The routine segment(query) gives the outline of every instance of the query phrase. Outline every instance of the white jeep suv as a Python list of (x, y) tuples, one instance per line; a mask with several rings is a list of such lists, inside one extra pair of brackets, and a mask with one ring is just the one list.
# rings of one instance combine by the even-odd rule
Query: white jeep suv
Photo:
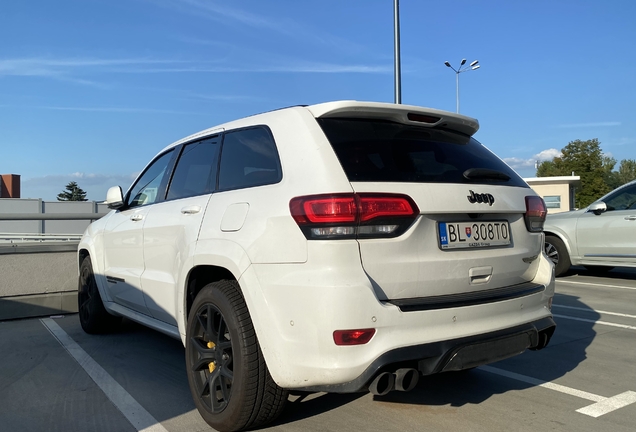
[(555, 328), (550, 309), (554, 290), (554, 266), (543, 253), (545, 204), (511, 168), (471, 137), (478, 129), (478, 121), (465, 116), (417, 106), (344, 101), (278, 110), (227, 123), (180, 140), (159, 152), (124, 195), (119, 187), (109, 189), (106, 203), (114, 210), (88, 228), (79, 246), (79, 318), (88, 334), (109, 331), (123, 316), (184, 341), (189, 385), (198, 410), (210, 425), (221, 431), (254, 428), (274, 419), (283, 409), (289, 391), (370, 392), (411, 391), (420, 375), (471, 368), (546, 346)]

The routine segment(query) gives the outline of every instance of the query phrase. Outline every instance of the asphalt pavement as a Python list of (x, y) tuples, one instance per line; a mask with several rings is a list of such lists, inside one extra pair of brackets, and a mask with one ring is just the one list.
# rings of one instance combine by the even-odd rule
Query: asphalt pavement
[[(262, 430), (291, 431), (560, 431), (635, 431), (636, 420), (636, 270), (616, 269), (606, 274), (593, 274), (582, 268), (576, 268), (567, 275), (558, 279), (553, 311), (558, 328), (550, 344), (546, 349), (468, 371), (422, 377), (417, 387), (409, 393), (393, 392), (380, 398), (367, 393), (346, 395), (317, 393), (300, 397), (291, 395), (287, 409), (277, 421)], [(207, 431), (211, 430), (198, 414), (191, 399), (186, 376), (183, 347), (181, 342), (128, 321), (118, 333), (98, 336), (87, 335), (81, 329), (77, 315), (66, 316), (0, 322), (0, 431), (57, 431), (72, 432), (141, 431), (148, 432)]]

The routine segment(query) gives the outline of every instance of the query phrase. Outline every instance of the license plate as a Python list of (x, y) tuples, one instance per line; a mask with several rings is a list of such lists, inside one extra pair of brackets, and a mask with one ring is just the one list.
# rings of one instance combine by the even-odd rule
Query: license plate
[(441, 249), (476, 248), (483, 248), (508, 245), (510, 244), (510, 230), (508, 221), (481, 221), (479, 222), (442, 222), (438, 223), (439, 242)]

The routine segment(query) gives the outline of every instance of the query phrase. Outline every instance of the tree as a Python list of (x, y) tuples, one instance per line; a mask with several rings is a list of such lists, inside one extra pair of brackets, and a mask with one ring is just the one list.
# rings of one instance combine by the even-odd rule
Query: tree
[(75, 181), (70, 181), (66, 186), (66, 190), (57, 195), (57, 201), (87, 201), (86, 196), (86, 192), (81, 189)]
[(618, 172), (617, 171), (618, 186), (622, 185), (636, 179), (636, 160), (630, 159), (621, 160)]
[(609, 190), (612, 190), (619, 186), (620, 186), (618, 178), (618, 173), (612, 170), (616, 164), (616, 160), (611, 157), (603, 156), (603, 179)]
[(610, 185), (614, 182), (613, 169), (616, 163), (615, 159), (603, 155), (597, 138), (584, 141), (578, 140), (572, 141), (561, 150), (562, 156), (556, 157), (551, 161), (541, 163), (537, 170), (537, 177), (560, 176), (578, 175), (581, 179), (581, 185), (576, 194), (576, 206), (580, 208), (585, 207), (612, 189)]

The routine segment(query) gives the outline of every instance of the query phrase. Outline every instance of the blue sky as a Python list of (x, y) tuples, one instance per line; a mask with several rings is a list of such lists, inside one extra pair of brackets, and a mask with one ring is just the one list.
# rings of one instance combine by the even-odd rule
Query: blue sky
[[(69, 181), (76, 180), (92, 200), (103, 200), (108, 186), (121, 185), (125, 190), (139, 171), (163, 147), (194, 132), (230, 120), (281, 107), (345, 99), (394, 102), (393, 65), (393, 0), (59, 0), (23, 0), (3, 3), (0, 12), (0, 166), (0, 172), (22, 175), (22, 196), (53, 200)], [(551, 158), (571, 140), (599, 138), (603, 151), (617, 159), (636, 159), (636, 55), (636, 2), (628, 0), (441, 1), (401, 0), (402, 103), (455, 111), (455, 74), (443, 64), (447, 60), (457, 67), (461, 59), (479, 60), (481, 69), (460, 74), (461, 113), (477, 118), (482, 126), (476, 137), (525, 177), (535, 176), (534, 161)]]

